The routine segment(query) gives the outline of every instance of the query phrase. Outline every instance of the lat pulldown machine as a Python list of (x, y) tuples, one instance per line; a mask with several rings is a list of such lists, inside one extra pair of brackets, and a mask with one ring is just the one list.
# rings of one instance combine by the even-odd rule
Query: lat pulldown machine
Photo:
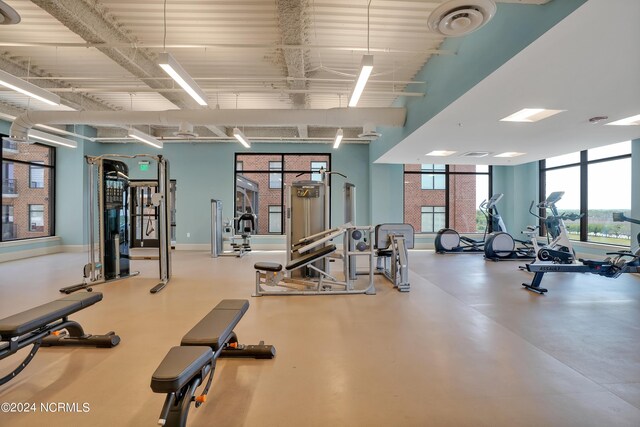
[[(129, 265), (129, 205), (129, 183), (128, 168), (125, 163), (116, 159), (121, 158), (132, 159), (145, 158), (153, 160), (157, 163), (157, 173), (158, 191), (152, 195), (152, 204), (158, 208), (159, 246), (159, 268), (160, 282), (149, 291), (155, 293), (163, 289), (170, 280), (171, 272), (170, 248), (169, 197), (170, 180), (169, 175), (169, 162), (161, 155), (138, 154), (133, 156), (114, 154), (97, 156), (85, 156), (88, 165), (87, 180), (89, 191), (88, 225), (89, 229), (89, 262), (84, 266), (83, 273), (84, 279), (82, 283), (60, 289), (59, 291), (67, 294), (83, 289), (92, 290), (91, 286), (137, 275), (140, 272), (131, 272)], [(97, 255), (96, 252), (96, 223), (98, 228)]]

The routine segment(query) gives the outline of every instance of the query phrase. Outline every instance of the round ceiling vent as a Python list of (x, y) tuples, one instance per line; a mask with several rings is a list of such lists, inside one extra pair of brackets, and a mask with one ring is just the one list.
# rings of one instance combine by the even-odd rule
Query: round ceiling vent
[(5, 3), (5, 2), (0, 0), (0, 25), (7, 25), (18, 24), (21, 20), (20, 15), (10, 6)]
[(428, 26), (431, 31), (450, 37), (457, 37), (466, 35), (484, 26), (488, 21), (492, 19), (496, 11), (496, 3), (492, 0), (450, 0), (437, 7), (431, 14), (428, 19)]
[(178, 131), (174, 132), (174, 135), (178, 137), (186, 138), (187, 139), (194, 138), (198, 137), (198, 134), (194, 132), (194, 128), (193, 125), (187, 122), (181, 122)]

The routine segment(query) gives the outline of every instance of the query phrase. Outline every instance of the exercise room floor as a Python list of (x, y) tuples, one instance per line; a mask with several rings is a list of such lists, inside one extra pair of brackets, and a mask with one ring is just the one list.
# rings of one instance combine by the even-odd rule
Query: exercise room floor
[[(123, 342), (113, 349), (73, 348), (43, 348), (20, 375), (0, 388), (0, 402), (89, 403), (89, 413), (0, 413), (0, 426), (155, 426), (165, 396), (150, 392), (150, 377), (170, 347), (178, 344), (182, 336), (223, 298), (247, 298), (252, 305), (236, 329), (240, 342), (255, 343), (262, 339), (278, 348), (274, 360), (219, 360), (208, 402), (189, 413), (189, 426), (607, 426), (640, 426), (640, 277), (627, 275), (615, 280), (580, 274), (548, 274), (543, 283), (550, 289), (545, 297), (529, 293), (519, 285), (531, 277), (517, 269), (518, 262), (486, 263), (480, 255), (437, 255), (430, 251), (410, 252), (411, 293), (398, 293), (381, 276), (376, 277), (377, 295), (274, 297), (250, 298), (254, 285), (254, 261), (282, 261), (284, 253), (254, 252), (242, 258), (209, 258), (206, 252), (175, 252), (173, 260), (173, 280), (161, 293), (153, 295), (147, 291), (156, 283), (156, 261), (134, 261), (142, 275), (95, 288), (104, 294), (103, 301), (70, 317), (80, 322), (88, 333), (118, 332)], [(58, 288), (77, 282), (86, 257), (81, 254), (58, 254), (0, 264), (0, 318), (61, 297)], [(22, 360), (15, 355), (0, 362), (0, 376)]]

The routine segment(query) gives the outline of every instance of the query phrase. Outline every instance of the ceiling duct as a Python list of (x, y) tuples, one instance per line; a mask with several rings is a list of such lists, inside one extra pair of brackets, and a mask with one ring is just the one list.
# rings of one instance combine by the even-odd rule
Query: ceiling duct
[(21, 20), (20, 15), (10, 6), (3, 1), (0, 0), (0, 25), (9, 25), (18, 24)]
[(180, 123), (179, 128), (174, 134), (176, 136), (188, 139), (191, 138), (197, 138), (198, 134), (194, 131), (194, 126), (191, 124), (184, 121)]
[(450, 0), (437, 7), (431, 14), (428, 19), (428, 26), (431, 31), (437, 33), (450, 37), (458, 37), (466, 35), (484, 26), (488, 21), (492, 19), (496, 11), (496, 3), (492, 0)]
[(363, 127), (363, 129), (362, 133), (358, 134), (358, 138), (372, 141), (378, 139), (382, 134), (376, 131), (376, 127), (375, 124), (369, 123), (365, 123)]
[(218, 109), (152, 111), (28, 111), (15, 118), (11, 126), (10, 137), (17, 141), (26, 141), (29, 129), (38, 124), (78, 124), (116, 126), (127, 127), (133, 125), (148, 125), (177, 126), (183, 122), (198, 126), (218, 124), (233, 124), (237, 126), (264, 126), (269, 127), (296, 126), (341, 127), (345, 128), (360, 127), (365, 123), (374, 122), (382, 126), (400, 127), (404, 125), (406, 116), (406, 108), (388, 107), (386, 108), (342, 108), (320, 109), (277, 109), (265, 110), (243, 109), (232, 110)]

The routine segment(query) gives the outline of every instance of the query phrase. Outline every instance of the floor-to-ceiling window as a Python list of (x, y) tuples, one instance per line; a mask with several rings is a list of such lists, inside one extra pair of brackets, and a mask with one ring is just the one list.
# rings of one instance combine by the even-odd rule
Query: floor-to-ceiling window
[(626, 222), (613, 222), (612, 217), (613, 212), (622, 212), (629, 216), (631, 205), (631, 141), (619, 143), (547, 159), (540, 162), (540, 199), (546, 198), (553, 191), (563, 191), (564, 195), (557, 205), (559, 212), (584, 214), (580, 220), (565, 222), (570, 238), (576, 240), (629, 246), (630, 240), (630, 224)]
[(50, 236), (54, 234), (54, 224), (53, 220), (54, 204), (55, 148), (43, 145), (18, 143), (3, 138), (2, 142), (0, 178), (2, 182), (2, 197), (1, 201), (2, 223), (2, 231), (0, 235), (0, 241), (6, 241)]
[(477, 165), (406, 164), (404, 178), (404, 221), (412, 225), (417, 232), (432, 233), (446, 227), (453, 228), (461, 232), (471, 233), (484, 231), (487, 225), (486, 218), (478, 208), (481, 202), (490, 196), (490, 166)]
[(320, 180), (320, 169), (330, 170), (331, 154), (274, 154), (248, 153), (246, 154), (236, 154), (235, 187), (235, 209), (236, 215), (243, 212), (250, 212), (256, 215), (256, 234), (284, 234), (284, 186), (300, 180)]

